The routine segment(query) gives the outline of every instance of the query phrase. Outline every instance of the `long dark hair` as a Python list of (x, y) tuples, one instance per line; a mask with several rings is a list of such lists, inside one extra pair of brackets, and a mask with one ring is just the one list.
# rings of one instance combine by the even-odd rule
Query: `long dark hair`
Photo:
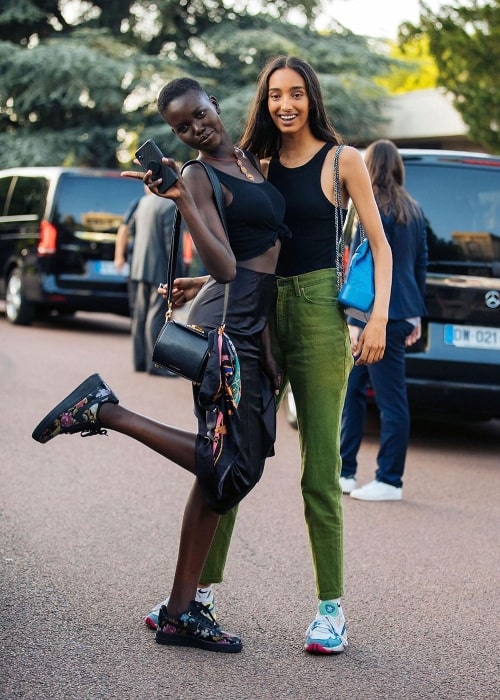
[(271, 157), (277, 155), (281, 146), (281, 134), (272, 121), (268, 107), (268, 91), (270, 78), (275, 71), (284, 68), (289, 68), (297, 72), (304, 80), (309, 101), (309, 124), (313, 135), (320, 140), (341, 144), (342, 138), (332, 125), (327, 115), (319, 81), (315, 72), (307, 62), (299, 58), (280, 55), (268, 61), (259, 76), (257, 90), (250, 108), (249, 114), (240, 144), (241, 147), (252, 152), (259, 158)]
[(392, 141), (380, 139), (370, 144), (367, 148), (365, 154), (365, 162), (369, 173), (376, 202), (382, 213), (386, 215), (393, 214), (397, 223), (408, 224), (412, 217), (419, 214), (419, 206), (404, 188), (404, 164), (396, 146)]

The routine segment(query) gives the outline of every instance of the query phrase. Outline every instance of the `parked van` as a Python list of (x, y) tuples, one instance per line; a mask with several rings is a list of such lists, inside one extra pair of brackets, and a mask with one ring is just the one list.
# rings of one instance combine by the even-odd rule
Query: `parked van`
[(406, 172), (406, 187), (422, 207), (427, 221), (429, 258), (426, 293), (427, 317), (423, 323), (423, 338), (407, 354), (407, 381), (409, 400), (414, 410), (453, 413), (472, 418), (500, 417), (500, 157), (462, 152), (401, 150)]
[[(427, 223), (429, 259), (426, 294), (428, 317), (423, 319), (421, 340), (408, 350), (406, 376), (411, 412), (455, 414), (471, 419), (500, 418), (500, 156), (462, 152), (400, 149), (406, 173), (405, 186), (422, 207)], [(285, 409), (289, 422), (296, 426), (295, 404), (290, 393), (285, 399)]]
[(30, 324), (39, 314), (54, 311), (69, 313), (77, 311), (110, 312), (123, 315), (129, 314), (126, 268), (118, 274), (113, 265), (114, 247), (117, 230), (129, 205), (144, 194), (142, 181), (120, 177), (120, 171), (54, 167), (10, 168), (0, 171), (0, 297), (6, 300), (6, 314), (9, 321), (15, 324)]

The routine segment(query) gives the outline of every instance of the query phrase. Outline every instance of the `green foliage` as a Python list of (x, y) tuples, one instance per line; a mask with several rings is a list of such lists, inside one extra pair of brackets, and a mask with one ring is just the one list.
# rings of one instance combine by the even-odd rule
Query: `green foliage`
[(389, 42), (389, 56), (394, 59), (394, 64), (388, 75), (377, 79), (376, 83), (387, 88), (391, 94), (403, 93), (437, 87), (438, 71), (436, 63), (429, 51), (429, 40), (426, 35), (406, 42), (401, 48), (397, 43)]
[(78, 5), (67, 0), (5, 0), (0, 11), (0, 59), (4, 68), (0, 88), (0, 168), (15, 164), (82, 164), (107, 167), (130, 164), (136, 147), (147, 138), (155, 138), (165, 152), (182, 161), (194, 155), (175, 139), (156, 111), (156, 97), (163, 84), (180, 75), (192, 75), (220, 100), (225, 122), (237, 141), (244, 123), (259, 71), (271, 56), (281, 53), (302, 56), (318, 70), (330, 115), (341, 132), (352, 142), (374, 138), (380, 121), (384, 91), (374, 83), (376, 76), (389, 70), (391, 62), (384, 52), (375, 51), (365, 38), (347, 32), (323, 34), (313, 31), (305, 21), (302, 27), (287, 20), (291, 9), (300, 9), (304, 17), (313, 18), (320, 4), (317, 0), (263, 0), (259, 14), (227, 9), (227, 0), (89, 0)]
[(489, 0), (485, 1), (469, 0), (461, 6), (444, 5), (435, 13), (422, 2), (419, 26), (405, 24), (400, 29), (400, 41), (404, 46), (409, 40), (427, 35), (429, 42), (429, 49), (438, 67), (438, 84), (446, 88), (454, 97), (455, 106), (468, 126), (470, 139), (481, 143), (493, 153), (500, 153), (500, 0)]

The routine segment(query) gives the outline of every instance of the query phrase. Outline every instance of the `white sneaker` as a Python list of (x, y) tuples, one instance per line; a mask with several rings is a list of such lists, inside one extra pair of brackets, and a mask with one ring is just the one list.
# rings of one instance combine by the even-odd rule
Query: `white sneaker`
[(351, 497), (359, 500), (372, 501), (383, 501), (402, 500), (402, 488), (400, 488), (375, 480), (357, 489), (353, 490), (350, 494)]
[(355, 477), (342, 477), (341, 475), (339, 479), (343, 495), (344, 494), (350, 494), (356, 487), (357, 481)]
[(306, 652), (317, 654), (335, 654), (343, 652), (348, 645), (346, 627), (344, 614), (341, 605), (327, 601), (320, 601), (318, 608), (318, 613), (306, 632), (306, 638), (304, 648)]
[[(207, 588), (198, 588), (196, 592), (195, 600), (206, 606), (214, 618), (216, 618), (215, 611), (214, 593), (212, 587), (208, 586)], [(144, 623), (152, 629), (156, 631), (158, 624), (159, 612), (162, 605), (168, 606), (169, 597), (168, 597), (156, 605), (148, 614), (144, 619)]]

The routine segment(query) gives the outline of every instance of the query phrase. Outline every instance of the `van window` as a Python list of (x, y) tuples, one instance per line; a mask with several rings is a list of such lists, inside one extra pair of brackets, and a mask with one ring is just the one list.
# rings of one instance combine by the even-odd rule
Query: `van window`
[(429, 261), (459, 261), (490, 262), (500, 259), (500, 168), (455, 167), (439, 164), (413, 164), (410, 160), (405, 162), (406, 186), (411, 194), (421, 205), (430, 228), (428, 233)]
[(137, 181), (118, 177), (89, 177), (68, 173), (62, 177), (58, 187), (54, 217), (55, 221), (64, 226), (66, 230), (102, 233), (115, 233), (123, 219), (123, 215), (130, 205), (131, 201), (138, 198), (138, 188)]
[(48, 187), (48, 181), (44, 178), (19, 176), (16, 180), (15, 186), (11, 198), (7, 211), (9, 216), (32, 216), (39, 219), (43, 218)]

